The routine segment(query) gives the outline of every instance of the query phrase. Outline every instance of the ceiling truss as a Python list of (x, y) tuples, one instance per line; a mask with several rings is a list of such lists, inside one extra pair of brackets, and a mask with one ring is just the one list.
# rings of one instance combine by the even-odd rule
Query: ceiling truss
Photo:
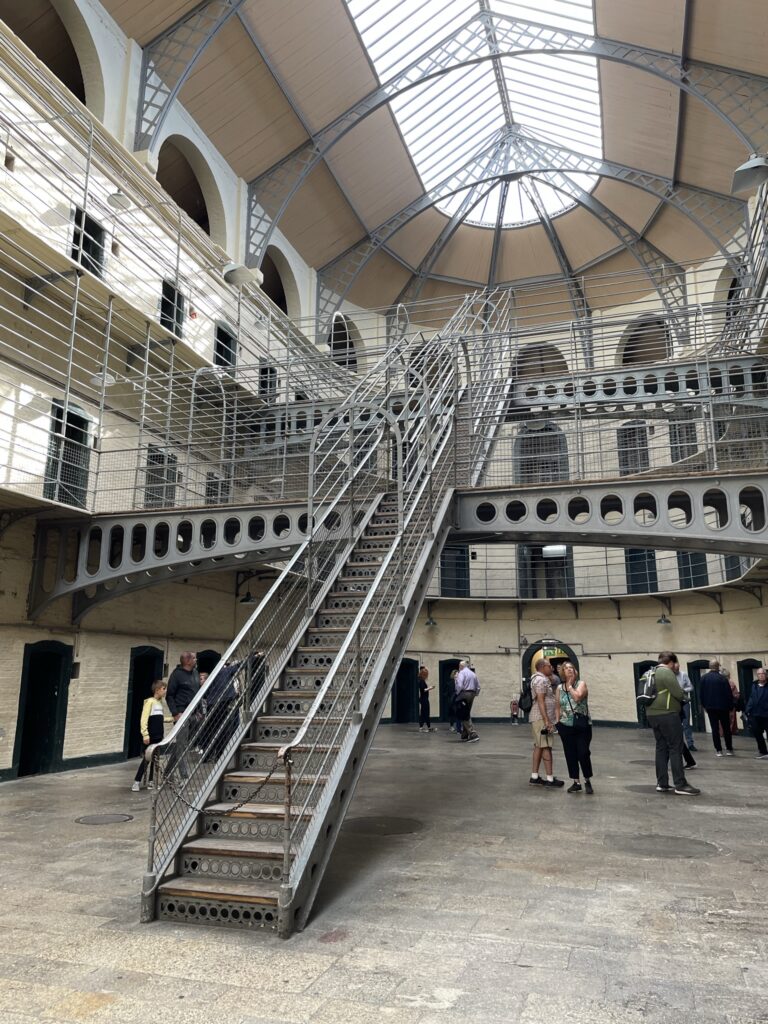
[[(462, 24), (319, 131), (310, 134), (305, 119), (296, 111), (309, 136), (308, 141), (249, 185), (248, 263), (260, 263), (272, 233), (293, 196), (332, 147), (367, 116), (407, 91), (446, 74), (491, 60), (504, 107), (512, 120), (500, 59), (531, 54), (567, 54), (614, 61), (653, 74), (701, 101), (730, 127), (748, 151), (759, 152), (768, 148), (768, 126), (763, 113), (768, 104), (768, 78), (730, 68), (714, 66), (650, 48), (520, 20), (491, 10), (486, 0), (479, 0), (479, 9)], [(469, 212), (490, 192), (501, 176), (529, 174), (569, 196), (600, 218), (645, 268), (666, 305), (673, 307), (684, 300), (684, 289), (670, 261), (570, 178), (570, 173), (598, 174), (644, 189), (691, 218), (733, 262), (737, 257), (733, 239), (743, 225), (745, 204), (731, 198), (685, 185), (646, 172), (529, 139), (514, 148), (504, 147), (506, 167), (498, 169), (498, 137), (494, 143), (497, 155), (481, 168), (478, 154), (448, 180), (417, 199), (319, 272), (318, 314), (330, 316), (370, 258), (410, 219), (445, 196), (469, 188), (458, 209)], [(136, 149), (156, 151), (168, 113), (203, 52), (226, 23), (238, 13), (246, 0), (205, 0), (145, 47), (142, 61), (140, 107), (136, 136)], [(408, 298), (418, 293), (443, 249), (463, 221), (454, 214), (402, 293)], [(573, 284), (575, 277), (551, 221), (543, 216), (535, 184), (527, 188), (565, 276), (576, 309), (584, 306)], [(249, 29), (251, 39), (264, 60), (264, 52)], [(744, 281), (744, 267), (733, 267)]]
[[(525, 176), (560, 172), (558, 182), (563, 189), (570, 187), (569, 172), (592, 174), (621, 181), (645, 190), (687, 217), (708, 236), (729, 262), (739, 280), (744, 281), (747, 270), (740, 258), (740, 249), (734, 239), (745, 225), (746, 205), (741, 200), (685, 185), (675, 185), (671, 180), (609, 161), (580, 154), (533, 138), (515, 126), (500, 132), (491, 145), (474, 156), (445, 180), (403, 208), (345, 252), (318, 271), (317, 307), (318, 331), (322, 337), (333, 315), (368, 262), (402, 227), (424, 210), (470, 187), (488, 182), (519, 179)], [(614, 226), (618, 232), (624, 223), (616, 217)], [(644, 258), (644, 251), (637, 247), (636, 256)], [(649, 247), (648, 252), (656, 260), (656, 252)], [(666, 285), (667, 299), (674, 296)]]

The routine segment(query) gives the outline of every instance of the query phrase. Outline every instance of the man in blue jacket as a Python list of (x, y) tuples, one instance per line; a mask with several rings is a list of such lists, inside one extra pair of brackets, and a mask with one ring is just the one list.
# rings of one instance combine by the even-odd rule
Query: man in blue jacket
[(733, 706), (733, 695), (728, 679), (721, 673), (719, 661), (714, 659), (709, 661), (709, 671), (700, 679), (700, 701), (708, 716), (711, 728), (713, 743), (718, 758), (723, 756), (720, 732), (721, 726), (726, 749), (725, 756), (733, 756), (732, 737), (730, 723), (730, 712)]
[(768, 748), (765, 737), (768, 732), (768, 681), (765, 668), (759, 668), (747, 702), (745, 713), (751, 731), (757, 743), (758, 749), (757, 759), (768, 759)]

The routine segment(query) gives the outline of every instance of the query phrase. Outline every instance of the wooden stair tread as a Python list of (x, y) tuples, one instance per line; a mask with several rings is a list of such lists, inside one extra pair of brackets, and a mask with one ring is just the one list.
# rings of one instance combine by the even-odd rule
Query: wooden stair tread
[[(213, 815), (225, 815), (232, 818), (255, 818), (284, 819), (284, 808), (283, 804), (253, 802), (244, 804), (235, 811), (230, 810), (237, 805), (233, 802), (218, 801), (205, 807), (205, 813)], [(301, 817), (310, 818), (312, 813), (306, 811)], [(291, 817), (297, 817), (294, 812)]]
[[(316, 698), (319, 693), (319, 689), (305, 690), (296, 689), (294, 690), (275, 690), (269, 695), (272, 697), (278, 697), (279, 699), (290, 698), (307, 699), (312, 698)], [(336, 695), (339, 690), (333, 689), (328, 692)]]
[(204, 855), (218, 854), (223, 855), (233, 855), (243, 857), (256, 857), (274, 859), (282, 859), (283, 853), (283, 845), (281, 841), (274, 841), (245, 837), (230, 838), (221, 836), (205, 836), (183, 843), (182, 852)]
[[(240, 751), (273, 751), (277, 752), (285, 746), (284, 741), (280, 741), (260, 740), (262, 741), (250, 741), (240, 745)], [(329, 749), (339, 749), (339, 745), (334, 745), (320, 744), (314, 745), (310, 743), (302, 743), (292, 747), (292, 749), (300, 752), (313, 750), (318, 751), (326, 751)]]
[[(259, 783), (264, 781), (269, 773), (265, 771), (242, 769), (237, 769), (225, 773), (222, 778), (224, 782), (249, 783)], [(296, 784), (305, 784), (316, 781), (325, 781), (324, 777), (312, 775), (303, 775), (300, 779), (295, 781)], [(271, 776), (271, 780), (279, 782), (285, 782), (285, 772), (274, 772)]]
[(157, 890), (162, 894), (168, 896), (207, 898), (276, 906), (279, 894), (279, 884), (246, 879), (228, 880), (203, 876), (180, 876), (161, 882)]

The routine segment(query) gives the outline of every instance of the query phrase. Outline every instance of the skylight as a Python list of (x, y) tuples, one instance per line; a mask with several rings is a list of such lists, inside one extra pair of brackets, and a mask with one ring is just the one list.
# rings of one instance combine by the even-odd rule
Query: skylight
[[(540, 140), (600, 158), (602, 154), (602, 128), (596, 60), (590, 58), (535, 53), (473, 63), (435, 78), (392, 99), (391, 107), (426, 191), (437, 187), (490, 144), (508, 124), (507, 110), (513, 124)], [(594, 35), (593, 0), (371, 0), (345, 0), (381, 82), (386, 83), (447, 36), (454, 36), (460, 62), (493, 52), (494, 34), (483, 30), (476, 18), (482, 9), (501, 16), (498, 25), (500, 32), (517, 20)], [(504, 185), (489, 183), (442, 198), (436, 207), (449, 215), (461, 211), (467, 222), (490, 226), (497, 222)], [(502, 224), (512, 226), (540, 220), (529, 189), (515, 181), (508, 184)], [(536, 200), (551, 218), (574, 205), (572, 198), (538, 180), (534, 184)], [(587, 192), (595, 186), (597, 178), (587, 175), (570, 175)]]

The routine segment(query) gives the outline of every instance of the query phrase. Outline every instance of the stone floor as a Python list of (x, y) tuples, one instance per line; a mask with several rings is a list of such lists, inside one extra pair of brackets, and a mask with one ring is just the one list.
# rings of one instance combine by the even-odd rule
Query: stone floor
[[(145, 858), (146, 794), (131, 794), (132, 764), (29, 779), (0, 786), (0, 1023), (89, 1021), (122, 1024), (278, 1024), (327, 1024), (389, 1021), (398, 1024), (604, 1024), (754, 1024), (768, 1021), (768, 931), (766, 927), (768, 762), (755, 761), (752, 740), (736, 739), (737, 758), (716, 760), (705, 737), (692, 780), (704, 791), (697, 799), (655, 793), (649, 734), (607, 729), (594, 731), (595, 797), (534, 789), (528, 785), (529, 733), (525, 727), (485, 725), (480, 744), (459, 745), (445, 730), (426, 736), (407, 726), (382, 726), (308, 929), (284, 943), (269, 933), (165, 924), (139, 925), (137, 892)], [(133, 814), (131, 822), (107, 826), (79, 826), (74, 818), (99, 811)], [(406, 834), (389, 835), (384, 818), (405, 819)]]

